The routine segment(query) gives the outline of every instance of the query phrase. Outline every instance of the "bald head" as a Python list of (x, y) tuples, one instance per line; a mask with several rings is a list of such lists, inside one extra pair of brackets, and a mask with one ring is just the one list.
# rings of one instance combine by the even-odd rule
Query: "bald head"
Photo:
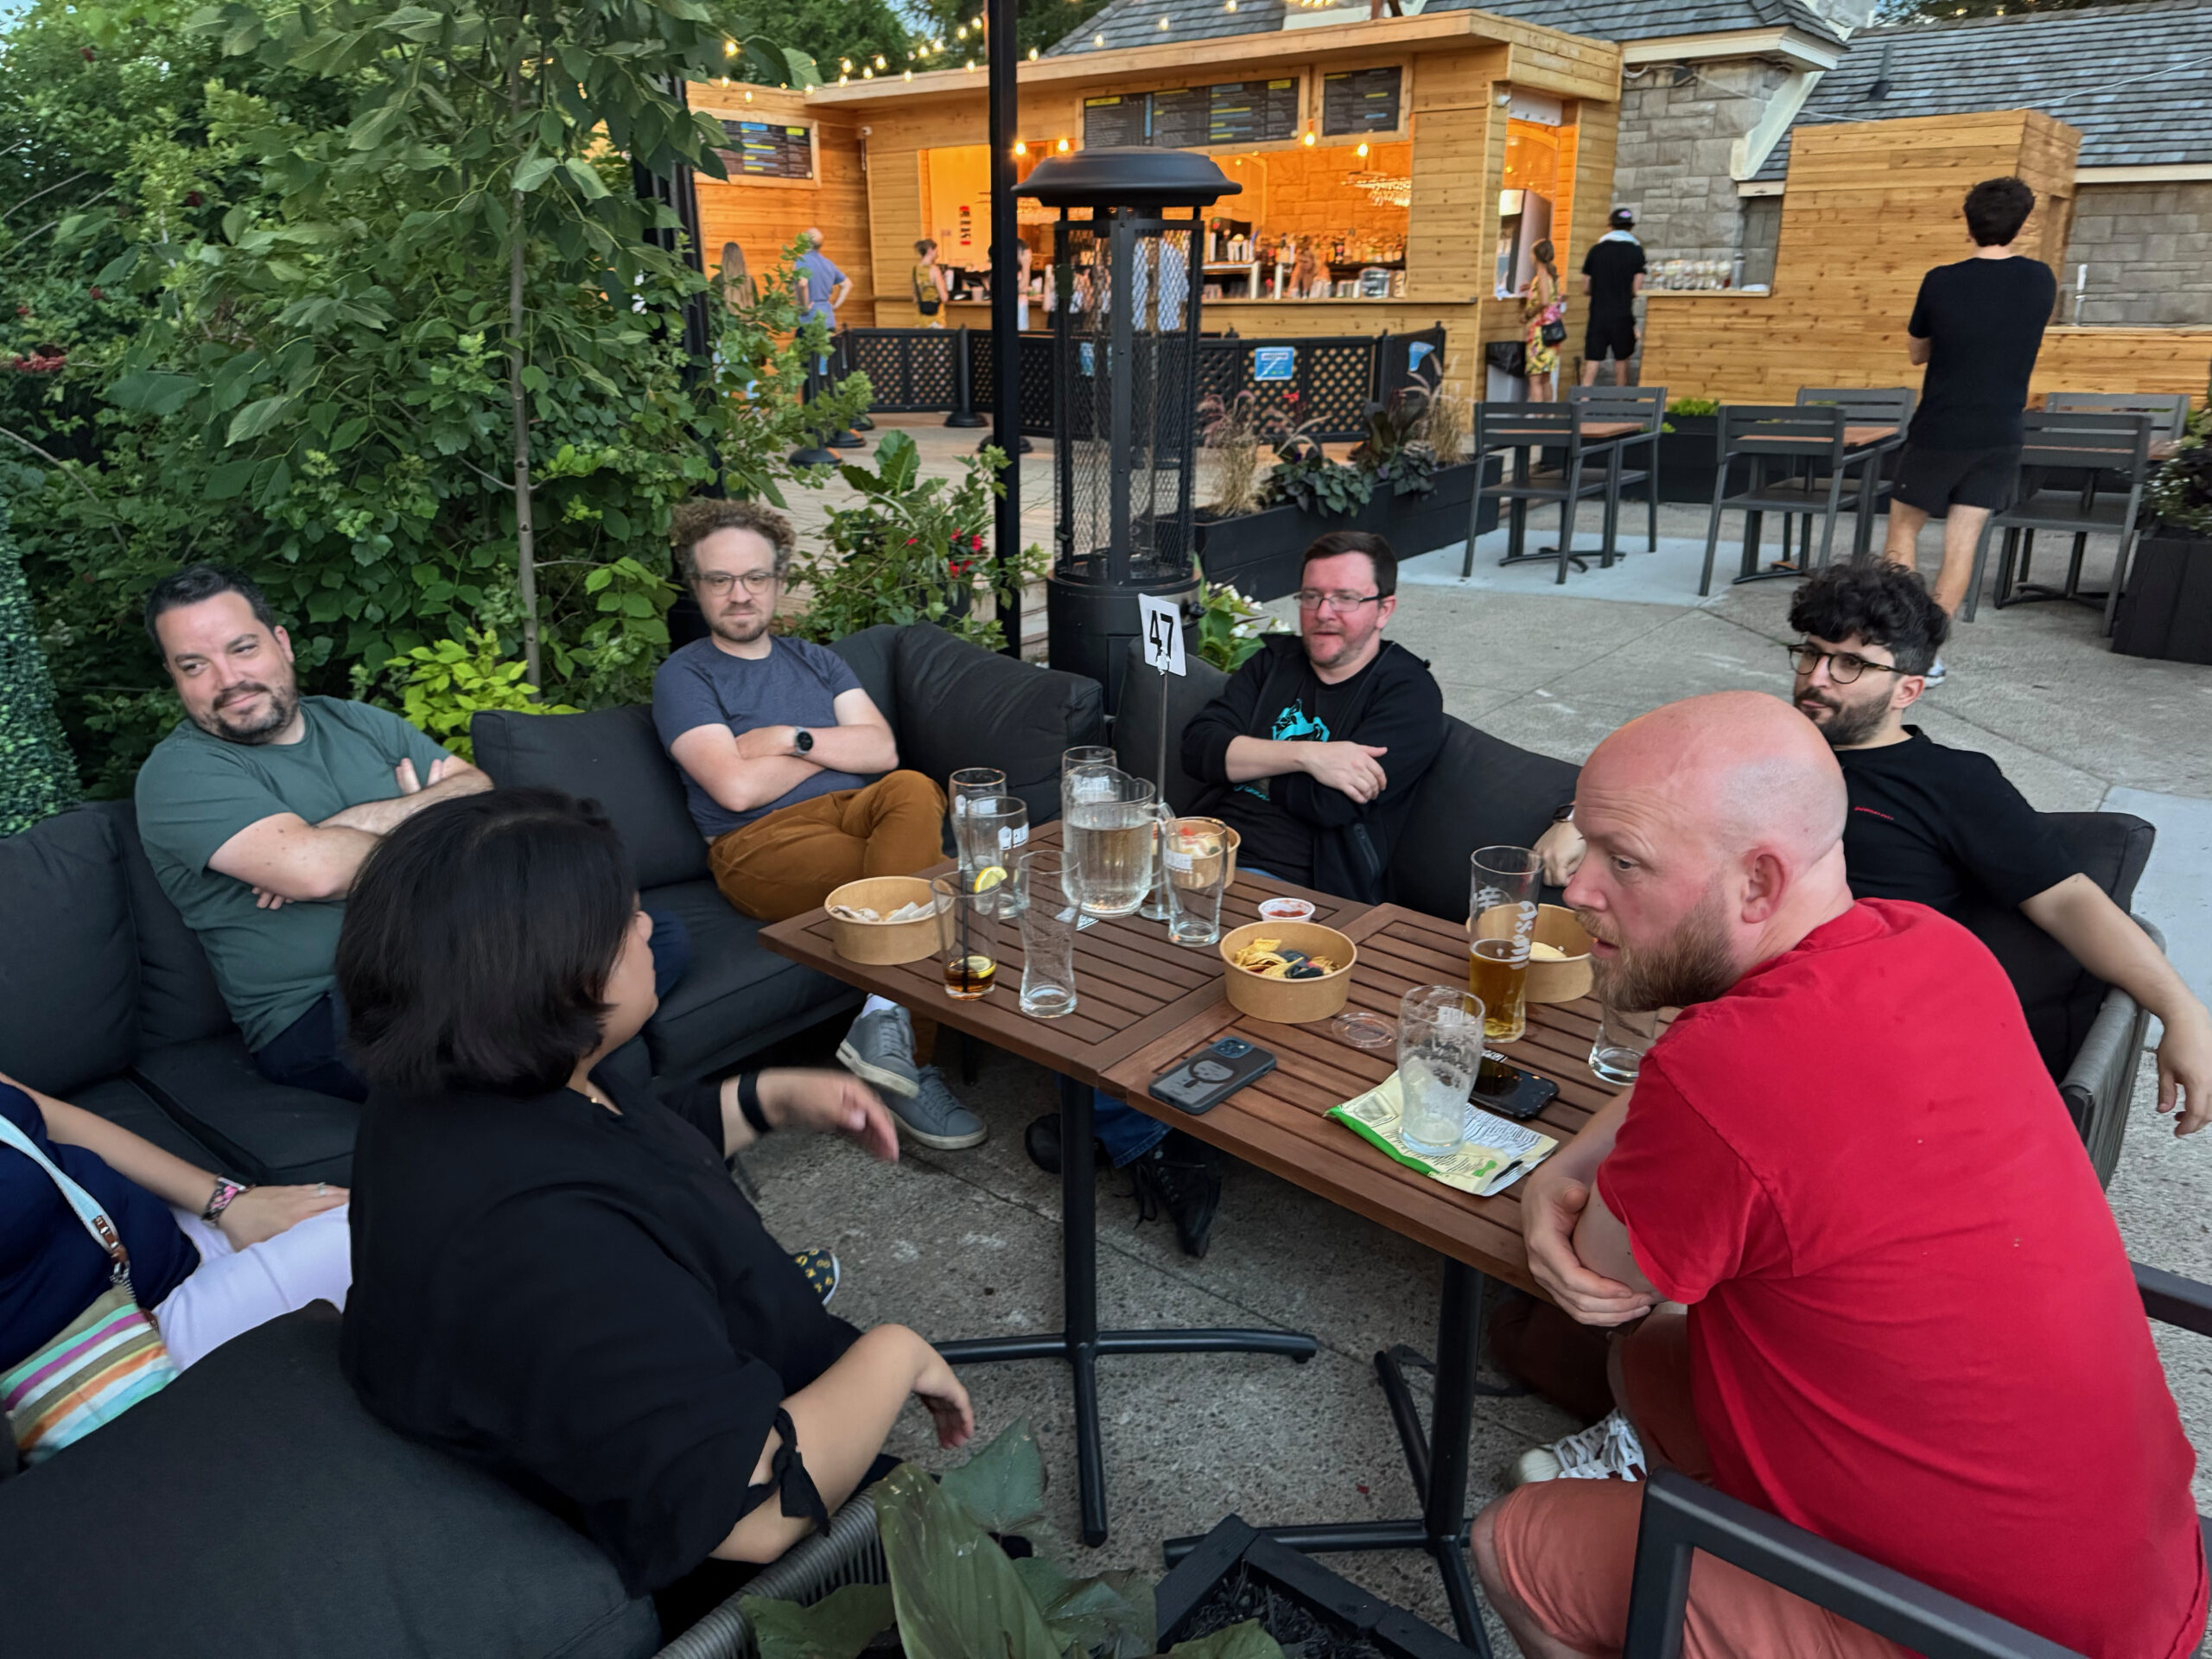
[(1585, 766), (1576, 791), (1576, 823), (1591, 849), (1567, 894), (1595, 938), (1601, 988), (1650, 1007), (1706, 1000), (1850, 905), (1840, 845), (1847, 804), (1841, 769), (1818, 730), (1785, 702), (1764, 694), (1734, 690), (1668, 704), (1624, 725), (1603, 741)]

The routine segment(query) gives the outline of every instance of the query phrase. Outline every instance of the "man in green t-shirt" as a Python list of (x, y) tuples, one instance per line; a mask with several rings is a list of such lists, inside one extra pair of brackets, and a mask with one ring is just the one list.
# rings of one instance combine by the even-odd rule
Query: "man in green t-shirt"
[(149, 593), (145, 620), (188, 715), (156, 747), (139, 772), (134, 794), (140, 836), (158, 880), (207, 951), (223, 995), (263, 1073), (272, 1080), (357, 1100), (365, 1092), (340, 1052), (343, 1015), (334, 1001), (333, 965), (345, 899), (364, 858), (397, 823), (437, 801), (491, 787), (488, 777), (394, 715), (364, 702), (298, 695), (289, 638), (254, 584), (230, 571), (200, 563), (167, 576)]

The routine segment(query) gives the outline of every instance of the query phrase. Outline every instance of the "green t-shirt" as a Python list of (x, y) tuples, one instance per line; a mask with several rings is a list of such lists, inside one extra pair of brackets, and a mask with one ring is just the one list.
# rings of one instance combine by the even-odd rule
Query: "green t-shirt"
[(249, 884), (208, 868), (208, 860), (238, 831), (273, 816), (291, 812), (313, 825), (351, 805), (397, 797), (397, 764), (411, 758), (419, 778), (447, 751), (400, 717), (366, 703), (312, 696), (302, 699), (306, 734), (294, 745), (244, 745), (210, 736), (187, 719), (158, 745), (137, 776), (135, 802), (140, 836), (159, 882), (207, 952), (219, 986), (251, 1049), (258, 1051), (299, 1018), (334, 984), (334, 949), (344, 914), (343, 901), (289, 902), (274, 910), (258, 908)]

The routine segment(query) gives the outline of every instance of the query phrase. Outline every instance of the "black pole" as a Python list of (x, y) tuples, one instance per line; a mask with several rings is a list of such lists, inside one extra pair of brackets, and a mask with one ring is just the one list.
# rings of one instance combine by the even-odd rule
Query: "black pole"
[(1008, 459), (1001, 474), (1006, 493), (995, 502), (995, 534), (999, 587), (1014, 596), (1001, 603), (999, 616), (1006, 637), (1005, 653), (1019, 658), (1022, 649), (1021, 601), (1018, 573), (1020, 553), (1020, 451), (1021, 445), (1016, 243), (1019, 233), (1013, 147), (1019, 139), (1017, 0), (986, 0), (989, 109), (992, 334), (994, 341), (993, 418), (995, 442)]

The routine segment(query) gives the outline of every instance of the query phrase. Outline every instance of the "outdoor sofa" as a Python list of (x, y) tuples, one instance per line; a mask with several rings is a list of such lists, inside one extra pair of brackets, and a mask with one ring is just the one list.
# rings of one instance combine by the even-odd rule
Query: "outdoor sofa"
[[(268, 1082), (257, 1072), (218, 991), (204, 950), (160, 887), (140, 846), (130, 802), (81, 806), (0, 842), (0, 892), (8, 894), (8, 927), (0, 938), (0, 1071), (119, 1123), (180, 1156), (254, 1182), (346, 1181), (359, 1109), (346, 1101)], [(569, 715), (479, 715), (474, 728), (477, 760), (499, 785), (548, 786), (598, 798), (625, 838), (648, 904), (678, 914), (692, 935), (692, 966), (643, 1034), (655, 1075), (685, 1079), (723, 1070), (859, 1000), (847, 986), (776, 957), (757, 944), (758, 925), (731, 909), (708, 878), (705, 845), (684, 807), (680, 779), (641, 707)], [(835, 643), (898, 734), (902, 764), (940, 779), (963, 766), (1000, 766), (1041, 823), (1058, 812), (1059, 756), (1067, 747), (1100, 741), (1102, 693), (1094, 682), (989, 653), (926, 625), (874, 627)]]

